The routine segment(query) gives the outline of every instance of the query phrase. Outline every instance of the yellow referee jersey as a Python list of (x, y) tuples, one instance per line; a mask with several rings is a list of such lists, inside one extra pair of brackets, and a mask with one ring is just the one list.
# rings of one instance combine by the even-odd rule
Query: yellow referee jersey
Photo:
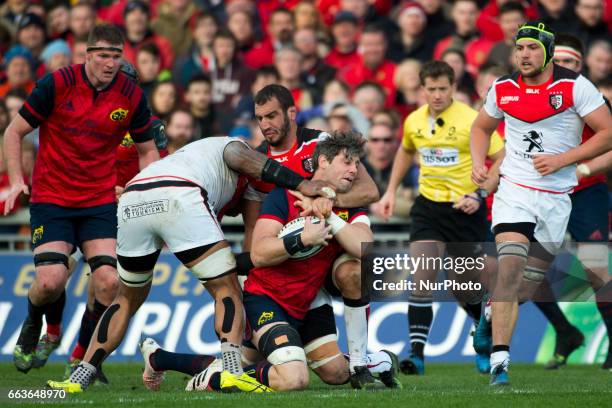
[[(465, 104), (454, 100), (450, 106), (435, 119), (429, 116), (428, 104), (423, 106), (409, 115), (405, 120), (403, 133), (402, 146), (406, 151), (418, 151), (420, 164), (419, 187), (420, 193), (428, 199), (437, 202), (454, 202), (461, 196), (475, 191), (478, 187), (471, 182), (472, 161), (470, 151), (470, 128), (477, 115), (477, 111)], [(498, 133), (494, 132), (492, 136), (488, 155), (495, 154), (504, 147), (504, 142)]]

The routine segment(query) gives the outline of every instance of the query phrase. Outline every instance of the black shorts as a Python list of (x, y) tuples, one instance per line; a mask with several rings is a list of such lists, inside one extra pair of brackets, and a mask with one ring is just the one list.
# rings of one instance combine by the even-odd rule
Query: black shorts
[[(449, 243), (481, 243), (486, 242), (487, 234), (486, 206), (483, 202), (476, 213), (470, 215), (453, 208), (453, 203), (443, 202), (434, 202), (420, 195), (416, 199), (411, 211), (410, 216), (412, 220), (410, 227), (410, 241), (434, 240)], [(451, 253), (451, 248), (447, 250)], [(456, 248), (458, 253), (460, 248)]]
[(252, 294), (245, 291), (243, 294), (243, 302), (247, 319), (250, 329), (257, 331), (267, 324), (278, 322), (288, 322), (294, 329), (299, 330), (303, 323), (303, 321), (290, 316), (281, 306), (268, 296), (264, 295)]
[[(250, 329), (258, 330), (264, 325), (275, 322), (287, 322), (300, 333), (301, 342), (305, 345), (312, 341), (327, 335), (335, 335), (336, 331), (335, 316), (331, 305), (323, 305), (314, 309), (309, 310), (303, 321), (288, 315), (283, 308), (270, 298), (264, 295), (257, 295), (246, 292), (243, 292), (243, 299), (247, 320)], [(246, 347), (255, 348), (250, 340), (250, 335), (248, 340), (242, 342)]]
[(87, 208), (72, 208), (59, 206), (54, 204), (40, 203), (32, 203), (30, 207), (30, 216), (32, 247), (35, 248), (40, 245), (48, 242), (57, 241), (67, 242), (75, 246), (79, 245), (83, 242), (88, 240), (108, 238), (117, 239), (117, 204), (113, 203)]
[(571, 194), (572, 208), (570, 215), (568, 226), (568, 230), (571, 236), (578, 242), (608, 242), (608, 214), (609, 198), (606, 184), (602, 183), (598, 183)]

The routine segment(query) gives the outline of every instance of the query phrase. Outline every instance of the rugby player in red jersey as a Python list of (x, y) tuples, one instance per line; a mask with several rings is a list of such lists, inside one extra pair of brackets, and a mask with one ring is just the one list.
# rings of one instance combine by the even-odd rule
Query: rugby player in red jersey
[[(19, 371), (27, 372), (34, 366), (43, 365), (51, 350), (59, 345), (61, 314), (65, 300), (64, 288), (68, 277), (68, 256), (76, 245), (80, 246), (91, 267), (98, 319), (114, 298), (118, 285), (115, 253), (117, 225), (115, 195), (115, 168), (116, 148), (128, 130), (138, 148), (140, 168), (160, 158), (151, 136), (151, 115), (143, 91), (124, 74), (118, 73), (124, 43), (122, 33), (111, 25), (99, 25), (90, 32), (85, 64), (71, 65), (43, 77), (6, 130), (4, 144), (11, 189), (4, 211), (9, 212), (18, 196), (30, 191), (23, 181), (20, 161), (22, 138), (40, 125), (40, 148), (34, 170), (30, 208), (33, 251), (36, 277), (28, 292), (28, 312), (14, 351), (14, 363)], [(50, 330), (38, 342), (44, 314)]]

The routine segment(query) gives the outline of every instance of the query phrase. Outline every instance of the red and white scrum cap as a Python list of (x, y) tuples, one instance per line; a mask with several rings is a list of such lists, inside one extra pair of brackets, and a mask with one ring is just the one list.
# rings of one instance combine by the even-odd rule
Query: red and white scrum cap
[(580, 62), (582, 61), (582, 56), (580, 52), (574, 48), (569, 46), (561, 45), (555, 45), (554, 53), (554, 57), (561, 58), (570, 58)]

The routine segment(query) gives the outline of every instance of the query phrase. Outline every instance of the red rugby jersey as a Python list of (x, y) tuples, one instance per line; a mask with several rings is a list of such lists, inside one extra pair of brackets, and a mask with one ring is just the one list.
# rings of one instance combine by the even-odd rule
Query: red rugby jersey
[[(257, 149), (260, 152), (275, 160), (281, 164), (300, 174), (302, 177), (311, 178), (314, 171), (312, 157), (317, 144), (318, 138), (322, 131), (305, 128), (298, 128), (297, 133), (297, 140), (290, 150), (281, 154), (274, 154), (271, 150), (267, 142), (262, 143)], [(249, 180), (254, 189), (263, 193), (268, 193), (275, 188), (275, 184), (266, 183), (262, 181)]]
[[(334, 260), (345, 251), (334, 238), (326, 246), (310, 258), (299, 260), (290, 259), (278, 265), (251, 269), (243, 289), (252, 294), (269, 296), (291, 316), (300, 320), (304, 318), (317, 293), (324, 283), (327, 273), (331, 270)], [(275, 188), (268, 195), (264, 201), (259, 218), (272, 219), (284, 224), (299, 217), (300, 209), (295, 207), (296, 198), (285, 189)], [(367, 216), (364, 208), (348, 209), (334, 208), (333, 211), (346, 221), (350, 223), (360, 216)]]
[(32, 127), (40, 126), (40, 146), (33, 174), (31, 202), (56, 204), (61, 206), (83, 208), (115, 202), (116, 175), (115, 171), (116, 149), (128, 131), (136, 143), (150, 140), (151, 115), (144, 93), (134, 82), (120, 71), (111, 83), (102, 91), (96, 90), (87, 78), (83, 64), (63, 68), (42, 78), (19, 112)]

